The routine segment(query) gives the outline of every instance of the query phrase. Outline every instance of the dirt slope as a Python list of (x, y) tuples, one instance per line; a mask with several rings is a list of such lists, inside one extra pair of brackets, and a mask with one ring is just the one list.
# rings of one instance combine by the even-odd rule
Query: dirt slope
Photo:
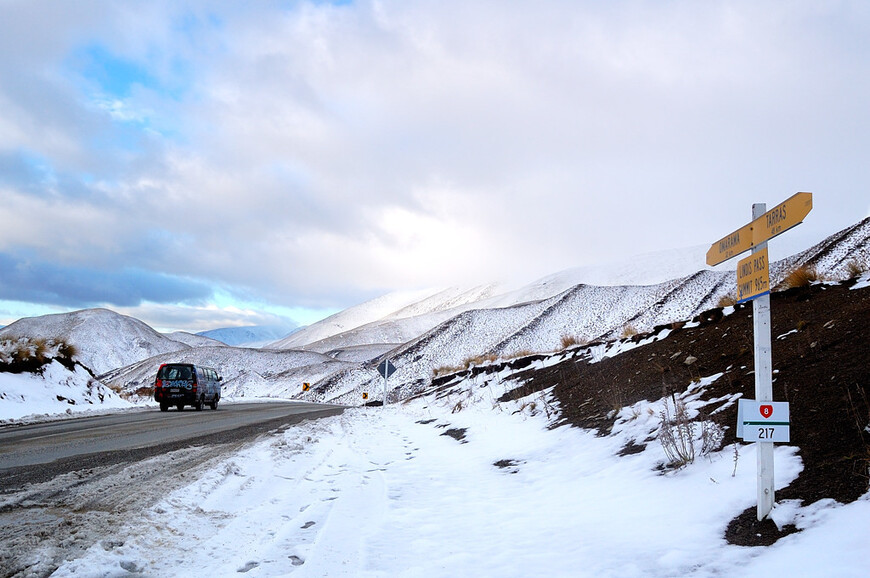
[[(817, 285), (773, 293), (771, 301), (774, 400), (790, 402), (792, 445), (798, 446), (805, 468), (798, 478), (775, 495), (777, 500), (800, 499), (805, 505), (827, 497), (847, 504), (868, 491), (870, 459), (870, 297), (870, 288), (853, 290), (846, 284), (831, 286)], [(579, 356), (544, 369), (530, 370), (519, 376), (525, 385), (507, 395), (517, 398), (556, 385), (555, 393), (561, 404), (563, 421), (579, 427), (596, 429), (605, 436), (612, 427), (616, 408), (685, 391), (694, 379), (723, 372), (722, 376), (706, 389), (705, 400), (741, 392), (746, 399), (754, 399), (752, 303), (741, 305), (729, 316), (715, 309), (695, 318), (699, 325), (674, 326), (668, 337), (592, 364)], [(795, 528), (778, 529), (771, 521), (757, 522), (754, 506), (733, 520), (725, 532), (728, 542), (745, 545), (769, 544)], [(710, 417), (727, 428), (723, 444), (735, 443), (736, 404)], [(697, 358), (690, 366), (685, 363), (689, 357)]]

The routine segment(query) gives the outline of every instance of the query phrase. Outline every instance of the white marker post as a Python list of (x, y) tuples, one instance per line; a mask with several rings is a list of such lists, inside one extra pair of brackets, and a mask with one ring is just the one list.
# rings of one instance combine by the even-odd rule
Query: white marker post
[[(753, 299), (754, 354), (756, 405), (756, 410), (761, 409), (761, 418), (768, 419), (777, 406), (772, 403), (772, 367), (771, 352), (770, 287), (767, 252), (767, 241), (798, 225), (812, 209), (812, 193), (799, 192), (767, 212), (764, 203), (752, 204), (752, 221), (714, 243), (707, 252), (706, 261), (708, 265), (714, 266), (748, 250), (752, 251), (751, 258), (740, 261), (737, 272), (739, 302)], [(773, 443), (780, 438), (760, 435), (756, 438), (743, 438), (757, 443), (757, 492), (758, 496), (757, 517), (760, 522), (771, 512), (774, 502)], [(738, 425), (738, 437), (744, 437), (744, 426), (741, 415)], [(763, 430), (779, 435), (778, 427), (774, 425)]]
[[(755, 390), (755, 399), (759, 402), (769, 402), (773, 401), (772, 383), (771, 333), (770, 320), (770, 294), (765, 293), (753, 300), (754, 350)], [(774, 502), (774, 445), (772, 441), (757, 441), (757, 492), (758, 496), (757, 507), (757, 520), (762, 520), (771, 512)], [(752, 220), (759, 219), (766, 211), (766, 203), (757, 203), (752, 206)], [(752, 254), (767, 250), (767, 239), (752, 248)]]

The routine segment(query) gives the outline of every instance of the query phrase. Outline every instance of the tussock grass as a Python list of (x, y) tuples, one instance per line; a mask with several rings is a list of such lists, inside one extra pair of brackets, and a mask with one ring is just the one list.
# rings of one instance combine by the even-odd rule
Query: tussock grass
[(38, 372), (53, 360), (57, 360), (68, 368), (72, 368), (74, 364), (74, 358), (78, 352), (74, 346), (59, 338), (19, 338), (0, 340), (0, 372), (15, 373)]
[(736, 305), (738, 300), (736, 296), (732, 293), (722, 296), (717, 303), (717, 307), (723, 308)]
[(865, 260), (860, 260), (856, 258), (848, 262), (846, 266), (846, 272), (849, 279), (853, 279), (860, 276), (869, 270), (870, 268)]
[(781, 285), (785, 289), (810, 286), (808, 285), (819, 280), (819, 276), (814, 268), (810, 266), (802, 266), (793, 270), (787, 274)]
[(628, 325), (624, 326), (620, 336), (623, 339), (627, 339), (635, 336), (639, 333), (635, 326), (631, 324), (626, 324)]
[(575, 335), (566, 335), (561, 336), (561, 349), (564, 350), (574, 346), (579, 346), (587, 345), (589, 340), (583, 339)]
[(499, 359), (497, 355), (493, 354), (485, 354), (468, 357), (459, 365), (447, 365), (438, 367), (433, 369), (433, 373), (434, 377), (439, 377), (467, 370), (474, 366), (478, 366), (487, 363), (495, 361)]

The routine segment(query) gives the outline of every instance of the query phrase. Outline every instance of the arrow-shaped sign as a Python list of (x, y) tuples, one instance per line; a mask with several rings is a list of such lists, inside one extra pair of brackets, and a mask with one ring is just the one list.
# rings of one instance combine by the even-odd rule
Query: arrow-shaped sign
[(706, 255), (706, 261), (708, 265), (713, 266), (723, 262), (760, 244), (780, 234), (801, 223), (812, 209), (812, 193), (800, 191), (750, 223), (733, 232), (712, 244)]

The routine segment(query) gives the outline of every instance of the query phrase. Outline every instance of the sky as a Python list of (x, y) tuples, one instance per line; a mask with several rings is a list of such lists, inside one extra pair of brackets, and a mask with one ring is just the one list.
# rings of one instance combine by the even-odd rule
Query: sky
[(814, 192), (813, 211), (783, 246), (804, 248), (870, 215), (870, 6), (864, 2), (606, 2), (544, 0), (532, 3), (397, 0), (336, 2), (255, 1), (51, 2), (44, 0), (0, 0), (0, 325), (25, 316), (105, 306), (165, 330), (198, 331), (234, 325), (278, 324), (303, 325), (390, 291), (499, 281), (526, 282), (569, 268), (603, 263), (672, 248), (708, 245), (749, 221), (752, 203), (777, 204), (799, 191)]

